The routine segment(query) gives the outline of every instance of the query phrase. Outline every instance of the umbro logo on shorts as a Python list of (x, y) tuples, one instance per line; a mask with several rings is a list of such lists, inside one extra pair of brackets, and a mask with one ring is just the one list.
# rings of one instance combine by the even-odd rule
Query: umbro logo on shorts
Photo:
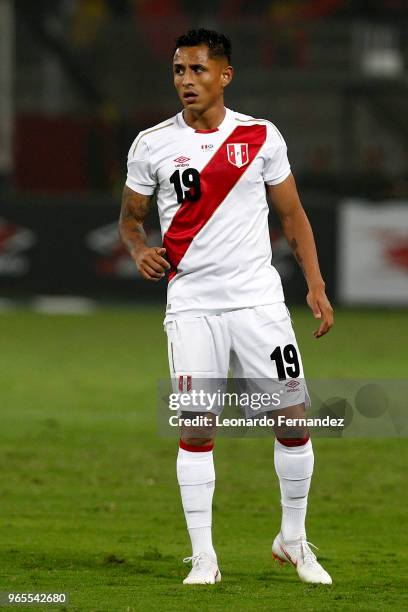
[(300, 385), (300, 382), (296, 380), (292, 380), (285, 384), (285, 386), (290, 388), (290, 390), (294, 390), (296, 388)]

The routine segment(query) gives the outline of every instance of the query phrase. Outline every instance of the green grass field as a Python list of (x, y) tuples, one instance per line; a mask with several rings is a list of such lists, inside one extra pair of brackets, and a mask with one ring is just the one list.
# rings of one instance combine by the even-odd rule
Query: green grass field
[[(270, 544), (280, 525), (278, 485), (274, 472), (272, 440), (219, 438), (216, 447), (217, 482), (214, 512), (214, 538), (223, 575), (222, 583), (214, 587), (185, 587), (180, 583), (188, 570), (181, 560), (190, 553), (175, 475), (176, 439), (158, 437), (156, 425), (156, 381), (167, 376), (167, 359), (161, 309), (149, 308), (101, 310), (90, 316), (44, 316), (22, 310), (0, 316), (1, 359), (0, 512), (0, 591), (27, 592), (69, 592), (71, 601), (67, 606), (22, 607), (18, 609), (86, 611), (180, 610), (408, 610), (406, 591), (407, 548), (402, 536), (406, 530), (406, 480), (407, 448), (406, 439), (315, 439), (316, 468), (312, 486), (308, 519), (308, 538), (320, 548), (319, 557), (334, 579), (333, 587), (302, 585), (292, 568), (271, 563)], [(338, 311), (336, 326), (328, 337), (317, 341), (311, 336), (315, 324), (307, 310), (294, 310), (294, 321), (308, 376), (319, 377), (406, 377), (408, 333), (406, 312)]]

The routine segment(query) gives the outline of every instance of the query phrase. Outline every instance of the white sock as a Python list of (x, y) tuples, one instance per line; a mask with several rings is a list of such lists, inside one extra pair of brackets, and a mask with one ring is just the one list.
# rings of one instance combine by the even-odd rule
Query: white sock
[(313, 471), (314, 459), (312, 444), (310, 438), (305, 444), (298, 446), (286, 446), (275, 439), (275, 450), (274, 455), (275, 469), (279, 479), (281, 493), (282, 515), (281, 531), (284, 541), (296, 540), (301, 537), (306, 537), (305, 523), (308, 495)]
[(215, 474), (212, 450), (189, 451), (179, 447), (177, 462), (177, 474), (184, 512), (192, 546), (192, 556), (204, 552), (216, 558), (212, 542), (212, 500), (215, 487)]

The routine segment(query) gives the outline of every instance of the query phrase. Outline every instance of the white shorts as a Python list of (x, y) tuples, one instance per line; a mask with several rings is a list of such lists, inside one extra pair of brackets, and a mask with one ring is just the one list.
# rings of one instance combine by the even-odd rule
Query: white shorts
[[(198, 389), (215, 393), (217, 389), (225, 392), (229, 371), (239, 384), (241, 393), (245, 389), (248, 393), (261, 392), (279, 394), (279, 402), (266, 403), (260, 407), (244, 406), (245, 416), (254, 416), (259, 413), (310, 402), (305, 382), (302, 361), (288, 310), (283, 302), (273, 304), (227, 311), (216, 314), (165, 319), (164, 324), (168, 339), (168, 353), (173, 392), (189, 393)], [(214, 402), (213, 406), (205, 409), (216, 414), (220, 414), (224, 406), (223, 402)], [(196, 412), (204, 411), (201, 406), (187, 406), (182, 410)]]

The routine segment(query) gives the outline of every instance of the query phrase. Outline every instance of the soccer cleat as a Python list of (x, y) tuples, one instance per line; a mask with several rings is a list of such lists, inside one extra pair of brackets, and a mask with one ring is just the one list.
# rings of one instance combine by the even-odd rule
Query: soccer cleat
[(332, 584), (332, 580), (330, 576), (319, 563), (315, 555), (310, 548), (310, 545), (317, 549), (313, 544), (307, 542), (305, 538), (301, 538), (295, 541), (285, 542), (280, 532), (274, 540), (272, 547), (272, 557), (282, 565), (287, 562), (289, 562), (294, 565), (300, 578), (303, 582), (317, 584)]
[(201, 553), (197, 555), (183, 559), (184, 563), (192, 562), (192, 568), (188, 576), (184, 579), (183, 584), (188, 584), (192, 585), (197, 584), (214, 584), (221, 581), (221, 573), (219, 569), (215, 558), (206, 553)]

